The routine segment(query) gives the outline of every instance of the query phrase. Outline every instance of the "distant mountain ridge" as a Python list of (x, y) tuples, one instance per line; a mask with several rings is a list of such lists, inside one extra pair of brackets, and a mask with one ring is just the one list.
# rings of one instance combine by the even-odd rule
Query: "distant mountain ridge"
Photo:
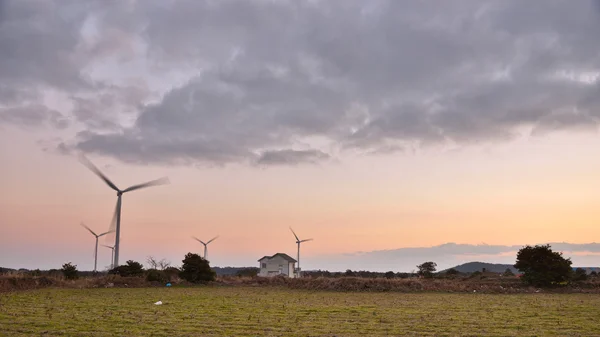
[(462, 273), (472, 273), (477, 271), (481, 271), (485, 268), (486, 271), (490, 272), (501, 273), (506, 271), (506, 269), (510, 269), (514, 274), (518, 273), (518, 271), (513, 265), (507, 264), (501, 264), (489, 263), (474, 261), (476, 262), (470, 262), (455, 266), (456, 267), (446, 269), (440, 272), (444, 272), (450, 269), (454, 269)]
[[(439, 271), (443, 273), (449, 269), (454, 269), (462, 273), (472, 273), (477, 271), (481, 272), (484, 267), (487, 272), (502, 273), (509, 269), (515, 274), (520, 273), (513, 265), (509, 264), (501, 264), (487, 263), (475, 261), (476, 262), (470, 262), (455, 266), (455, 267)], [(593, 271), (600, 272), (600, 267), (573, 267), (573, 271), (574, 269), (581, 268), (585, 270), (589, 273)]]

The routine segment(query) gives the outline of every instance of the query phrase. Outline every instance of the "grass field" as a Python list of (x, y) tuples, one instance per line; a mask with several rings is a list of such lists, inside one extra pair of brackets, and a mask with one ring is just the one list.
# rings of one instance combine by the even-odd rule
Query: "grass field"
[[(531, 294), (515, 295), (424, 293), (419, 294), (314, 292), (272, 288), (228, 287), (196, 287), (192, 288), (152, 288), (130, 289), (103, 288), (95, 289), (48, 289), (0, 294), (0, 335), (5, 336), (387, 336), (394, 335), (427, 336), (462, 335), (469, 336), (600, 336), (600, 295), (566, 294)], [(152, 304), (159, 300), (165, 304), (159, 306)]]

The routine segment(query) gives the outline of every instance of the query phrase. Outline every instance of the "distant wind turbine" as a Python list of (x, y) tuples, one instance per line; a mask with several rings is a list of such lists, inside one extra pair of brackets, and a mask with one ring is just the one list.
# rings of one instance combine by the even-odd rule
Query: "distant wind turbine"
[(87, 226), (86, 226), (82, 221), (81, 226), (87, 229), (91, 234), (95, 236), (95, 244), (94, 263), (94, 274), (97, 270), (97, 261), (98, 241), (99, 237), (103, 236), (112, 232), (113, 231), (109, 231), (99, 234), (97, 234), (93, 231)]
[(304, 242), (310, 241), (314, 240), (312, 238), (310, 239), (300, 240), (296, 234), (290, 226), (290, 229), (295, 237), (296, 238), (297, 248), (297, 261), (298, 265), (297, 270), (298, 277), (301, 276), (300, 261), (300, 244)]
[[(116, 235), (114, 249), (113, 267), (119, 266), (118, 262), (120, 249), (120, 232), (121, 216), (122, 194), (143, 188), (160, 185), (168, 184), (169, 182), (168, 178), (166, 177), (154, 180), (141, 184), (131, 186), (123, 190), (121, 190), (111, 181), (93, 164), (84, 155), (80, 155), (80, 161), (107, 184), (111, 188), (117, 192), (117, 200), (115, 214), (116, 222), (114, 218), (110, 229), (116, 231)], [(111, 227), (116, 223), (116, 229)]]
[(204, 255), (203, 257), (206, 261), (207, 257), (207, 245), (211, 243), (211, 242), (215, 240), (220, 236), (216, 236), (207, 242), (206, 243), (199, 239), (195, 237), (191, 237), (194, 239), (204, 245)]
[(111, 270), (114, 269), (114, 265), (113, 264), (114, 258), (115, 248), (114, 246), (110, 246), (106, 245), (103, 244), (102, 246), (106, 247), (110, 249), (111, 249), (112, 253), (111, 254), (111, 266), (110, 268)]

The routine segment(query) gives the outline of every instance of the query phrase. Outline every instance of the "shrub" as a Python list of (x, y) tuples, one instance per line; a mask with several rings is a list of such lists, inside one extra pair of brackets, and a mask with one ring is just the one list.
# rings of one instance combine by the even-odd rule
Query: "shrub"
[(396, 278), (395, 277), (395, 273), (393, 271), (389, 271), (384, 274), (385, 278), (390, 279)]
[(245, 268), (241, 269), (236, 272), (236, 276), (241, 277), (256, 277), (258, 274), (259, 270), (260, 269), (255, 267), (251, 267), (249, 268)]
[(510, 268), (507, 268), (502, 275), (506, 277), (514, 276), (514, 274)]
[(448, 269), (445, 273), (447, 275), (458, 275), (459, 273), (456, 269), (452, 268)]
[(172, 281), (179, 277), (180, 269), (171, 266), (166, 268), (165, 268), (163, 272), (167, 278), (167, 281), (171, 282)]
[(588, 276), (586, 270), (581, 268), (577, 268), (575, 271), (573, 278), (573, 280), (578, 281), (583, 281), (587, 280)]
[(146, 272), (146, 281), (151, 282), (159, 282), (163, 283), (168, 281), (167, 275), (162, 271), (161, 270), (153, 269), (148, 269)]
[(539, 287), (566, 284), (572, 275), (571, 260), (563, 258), (562, 253), (552, 251), (549, 245), (536, 245), (535, 247), (527, 246), (521, 249), (517, 255), (517, 260), (514, 267), (524, 273), (520, 279), (527, 284)]
[(144, 275), (144, 270), (142, 264), (139, 263), (132, 260), (128, 260), (125, 265), (119, 266), (109, 271), (109, 274), (115, 274), (124, 277), (140, 277)]
[(194, 283), (199, 283), (203, 282), (214, 281), (216, 277), (216, 273), (210, 268), (209, 262), (201, 257), (197, 254), (191, 253), (187, 253), (184, 259), (182, 267), (179, 276), (183, 279), (189, 282)]
[(72, 265), (71, 262), (67, 262), (69, 263), (63, 264), (61, 271), (66, 279), (71, 280), (79, 279), (78, 278), (78, 271), (76, 267), (76, 265)]

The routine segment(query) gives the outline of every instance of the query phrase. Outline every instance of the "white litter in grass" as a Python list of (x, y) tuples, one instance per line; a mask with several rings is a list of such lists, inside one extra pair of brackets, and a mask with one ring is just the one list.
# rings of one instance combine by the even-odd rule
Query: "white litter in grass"
[(162, 301), (159, 301), (153, 304), (157, 305), (162, 305), (163, 304)]

